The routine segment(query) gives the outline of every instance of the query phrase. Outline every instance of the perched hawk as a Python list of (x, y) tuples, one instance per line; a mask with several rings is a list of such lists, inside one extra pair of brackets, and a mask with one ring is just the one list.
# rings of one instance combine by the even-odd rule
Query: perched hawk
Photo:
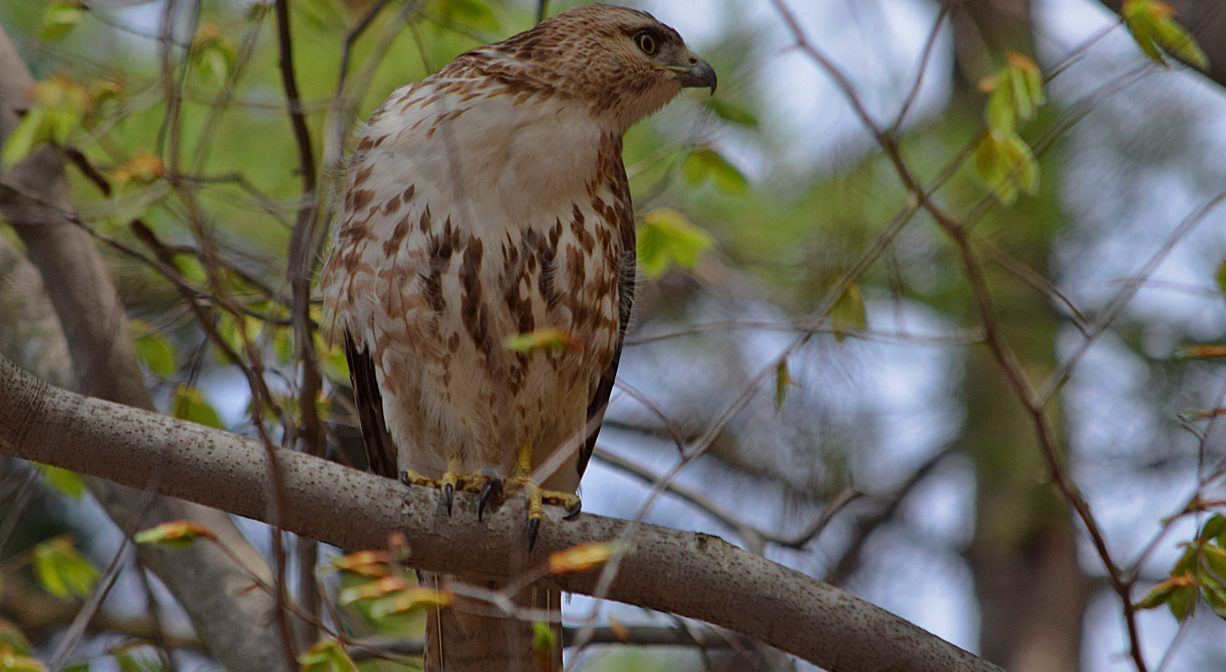
[[(633, 123), (659, 109), (685, 87), (716, 87), (713, 68), (689, 51), (678, 33), (642, 11), (597, 4), (568, 10), (502, 42), (468, 51), (433, 76), (394, 91), (363, 127), (347, 174), (341, 218), (320, 281), (330, 337), (345, 344), (370, 468), (384, 475), (434, 483), (445, 490), (449, 508), (452, 489), (480, 490), (485, 498), (503, 482), (529, 499), (530, 535), (535, 536), (542, 498), (577, 508), (575, 490), (589, 458), (612, 387), (633, 299), (635, 271), (634, 215), (621, 153), (623, 135)], [(456, 609), (435, 618), (429, 629), (427, 659), (429, 669), (518, 669), (530, 652), (531, 628), (508, 618), (498, 622)], [(561, 348), (511, 349), (508, 336), (550, 333)], [(533, 473), (544, 462), (561, 465), (536, 481)]]

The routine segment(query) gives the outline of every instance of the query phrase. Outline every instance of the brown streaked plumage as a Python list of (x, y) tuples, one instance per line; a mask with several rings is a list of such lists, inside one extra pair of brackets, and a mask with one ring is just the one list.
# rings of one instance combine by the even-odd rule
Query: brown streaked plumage
[[(538, 472), (545, 462), (560, 467), (534, 476), (548, 489), (573, 494), (586, 467), (613, 384), (633, 300), (635, 263), (633, 207), (621, 155), (622, 135), (633, 123), (660, 108), (686, 86), (716, 87), (714, 71), (687, 49), (678, 34), (646, 13), (605, 4), (571, 9), (505, 41), (466, 52), (436, 74), (393, 92), (361, 131), (347, 176), (339, 224), (320, 281), (329, 336), (345, 345), (371, 469), (392, 478), (405, 469), (434, 479), (492, 469), (499, 475), (524, 477), (523, 464)], [(533, 670), (530, 627), (512, 619), (492, 619), (459, 605), (431, 618), (427, 646), (427, 669), (466, 670)], [(504, 345), (508, 336), (540, 329), (559, 330), (574, 347), (519, 353)], [(526, 596), (523, 602), (556, 611), (557, 592), (546, 601)]]

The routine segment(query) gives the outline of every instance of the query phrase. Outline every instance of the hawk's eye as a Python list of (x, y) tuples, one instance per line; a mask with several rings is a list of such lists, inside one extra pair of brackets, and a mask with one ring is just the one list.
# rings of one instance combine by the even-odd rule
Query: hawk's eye
[(658, 48), (657, 38), (650, 31), (644, 30), (636, 34), (634, 39), (638, 47), (648, 56), (654, 56)]

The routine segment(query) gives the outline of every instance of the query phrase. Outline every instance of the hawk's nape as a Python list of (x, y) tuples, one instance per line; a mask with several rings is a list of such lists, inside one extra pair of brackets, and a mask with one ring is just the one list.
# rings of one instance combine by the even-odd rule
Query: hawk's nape
[[(371, 470), (388, 476), (409, 472), (411, 481), (433, 483), (448, 490), (481, 489), (493, 479), (527, 498), (529, 517), (538, 519), (540, 501), (579, 502), (574, 494), (589, 457), (611, 393), (633, 301), (635, 269), (634, 213), (621, 153), (623, 134), (632, 124), (663, 106), (685, 87), (716, 88), (715, 71), (690, 51), (677, 32), (643, 12), (603, 4), (571, 9), (502, 42), (465, 52), (436, 74), (394, 91), (362, 129), (347, 173), (340, 219), (320, 281), (330, 338), (344, 341)], [(461, 600), (428, 619), (426, 665), (429, 670), (537, 670), (530, 625), (487, 604)], [(529, 587), (517, 600), (560, 625), (559, 593)], [(458, 578), (494, 588), (535, 562), (526, 537), (522, 557), (508, 558), (505, 578)], [(563, 347), (508, 347), (508, 339), (523, 334), (554, 334)], [(563, 465), (547, 474), (534, 473), (546, 462)], [(561, 652), (545, 656), (560, 670)], [(446, 584), (447, 577), (427, 576), (424, 580)]]

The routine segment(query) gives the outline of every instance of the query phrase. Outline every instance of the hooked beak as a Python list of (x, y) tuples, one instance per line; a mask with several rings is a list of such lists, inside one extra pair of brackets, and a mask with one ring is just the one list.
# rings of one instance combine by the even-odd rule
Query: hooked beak
[(671, 66), (666, 68), (676, 73), (682, 87), (702, 87), (709, 88), (712, 95), (716, 92), (717, 78), (715, 71), (709, 64), (692, 53), (687, 51), (685, 54), (687, 65)]

